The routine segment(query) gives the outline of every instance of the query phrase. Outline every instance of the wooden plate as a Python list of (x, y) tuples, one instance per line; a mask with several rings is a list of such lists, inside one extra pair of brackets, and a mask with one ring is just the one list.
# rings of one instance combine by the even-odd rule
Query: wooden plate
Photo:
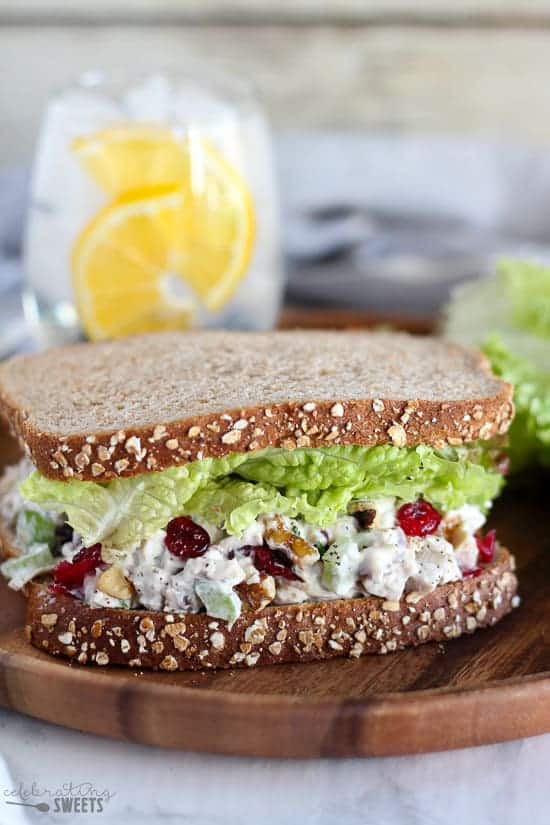
[[(385, 656), (246, 670), (187, 674), (153, 673), (83, 667), (52, 658), (28, 645), (23, 634), (24, 599), (0, 583), (0, 705), (68, 727), (125, 740), (197, 751), (277, 757), (346, 757), (414, 753), (496, 742), (550, 731), (550, 544), (547, 523), (549, 501), (542, 479), (533, 479), (509, 489), (495, 508), (491, 523), (517, 556), (522, 606), (495, 627), (442, 645), (430, 645)], [(0, 467), (16, 457), (15, 445), (5, 435), (0, 438)]]

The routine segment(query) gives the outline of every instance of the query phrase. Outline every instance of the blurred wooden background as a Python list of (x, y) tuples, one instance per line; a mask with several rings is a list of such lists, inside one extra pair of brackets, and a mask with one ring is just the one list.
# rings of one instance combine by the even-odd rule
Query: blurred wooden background
[(139, 73), (160, 66), (175, 69), (188, 57), (228, 59), (256, 81), (276, 125), (285, 128), (332, 127), (354, 129), (474, 132), (496, 138), (550, 144), (550, 0), (515, 1), (511, 0), (331, 0), (123, 0), (0, 0), (0, 165), (29, 158), (41, 112), (48, 95), (85, 69), (127, 67)]

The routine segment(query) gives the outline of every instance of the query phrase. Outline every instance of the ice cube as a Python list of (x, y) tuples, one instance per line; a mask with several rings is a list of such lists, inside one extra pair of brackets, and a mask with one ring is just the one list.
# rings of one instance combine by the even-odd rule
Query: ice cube
[(124, 96), (123, 103), (127, 116), (131, 119), (140, 120), (148, 122), (161, 122), (169, 120), (173, 93), (172, 84), (169, 78), (162, 74), (154, 74), (145, 79), (142, 83), (129, 89)]

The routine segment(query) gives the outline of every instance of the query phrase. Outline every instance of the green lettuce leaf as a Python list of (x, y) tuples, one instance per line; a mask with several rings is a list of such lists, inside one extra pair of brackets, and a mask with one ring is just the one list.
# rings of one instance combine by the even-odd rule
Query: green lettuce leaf
[(197, 492), (186, 504), (186, 512), (218, 526), (223, 527), (231, 534), (238, 534), (247, 528), (259, 514), (275, 512), (292, 517), (298, 516), (306, 502), (297, 498), (290, 498), (284, 495), (274, 486), (261, 483), (249, 483), (234, 477), (211, 481)]
[(466, 345), (483, 347), (489, 335), (496, 333), (507, 348), (513, 353), (527, 359), (544, 372), (550, 371), (548, 350), (550, 330), (546, 325), (550, 318), (550, 269), (513, 260), (499, 262), (496, 275), (465, 283), (453, 290), (450, 302), (445, 308), (442, 328), (446, 337)]
[(528, 359), (513, 353), (506, 347), (498, 336), (492, 335), (486, 342), (484, 350), (489, 358), (494, 372), (514, 385), (514, 401), (516, 408), (516, 413), (509, 432), (509, 453), (512, 469), (516, 471), (537, 463), (550, 467), (550, 371), (546, 372), (539, 369)]
[(445, 311), (444, 332), (448, 337), (465, 344), (481, 347), (488, 356), (494, 372), (513, 384), (516, 415), (509, 432), (509, 450), (512, 472), (537, 464), (550, 465), (550, 268), (532, 262), (510, 259), (499, 262), (495, 276), (461, 286), (454, 293)]
[(0, 565), (0, 572), (8, 579), (9, 585), (12, 589), (17, 590), (21, 589), (24, 585), (38, 574), (48, 572), (54, 568), (58, 560), (53, 556), (47, 543), (37, 543), (32, 545), (24, 555), (9, 559)]
[(499, 262), (497, 272), (497, 281), (502, 287), (511, 307), (513, 323), (517, 327), (538, 336), (550, 338), (550, 268), (533, 262), (510, 259), (506, 259)]
[(232, 454), (222, 459), (207, 459), (167, 470), (104, 483), (74, 481), (63, 482), (47, 479), (36, 471), (20, 485), (22, 496), (48, 510), (65, 513), (69, 523), (83, 538), (87, 545), (101, 540), (111, 547), (125, 549), (135, 545), (165, 526), (173, 516), (185, 513), (225, 528), (231, 534), (241, 533), (261, 513), (277, 512), (292, 517), (300, 516), (313, 525), (328, 526), (356, 499), (396, 496), (409, 500), (422, 496), (445, 511), (471, 502), (485, 509), (500, 490), (503, 479), (492, 467), (488, 449), (480, 443), (472, 448), (448, 448), (439, 451), (428, 447), (399, 448), (389, 445), (371, 447), (345, 446), (295, 450), (269, 449), (253, 454)]
[(165, 525), (175, 515), (183, 512), (184, 505), (192, 495), (212, 477), (225, 476), (245, 460), (246, 456), (234, 454), (220, 459), (207, 459), (182, 466), (170, 468), (160, 473), (148, 473), (128, 479), (118, 479), (104, 484), (85, 481), (64, 482), (48, 479), (35, 471), (20, 486), (20, 491), (24, 498), (37, 504), (45, 510), (65, 513), (69, 524), (83, 537), (88, 544), (108, 539), (111, 547), (128, 547), (140, 542)]

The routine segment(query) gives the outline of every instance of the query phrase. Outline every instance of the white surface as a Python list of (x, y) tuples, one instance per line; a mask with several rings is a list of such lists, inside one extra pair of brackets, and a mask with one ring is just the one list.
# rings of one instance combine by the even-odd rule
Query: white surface
[[(524, 822), (534, 825), (548, 824), (547, 768), (550, 755), (550, 735), (500, 745), (438, 754), (370, 760), (328, 760), (292, 761), (248, 759), (193, 754), (114, 742), (52, 726), (0, 709), (0, 749), (5, 765), (0, 758), (0, 825), (24, 823), (85, 823), (167, 825), (171, 823), (199, 825), (238, 825), (242, 823), (287, 825), (438, 825), (452, 821), (472, 825), (506, 825)], [(24, 808), (6, 807), (6, 792), (20, 785), (31, 788), (33, 781), (42, 789), (54, 790), (65, 783), (91, 783), (99, 793), (105, 789), (114, 795), (101, 814), (47, 814)], [(46, 800), (46, 795), (33, 797), (34, 802)]]

